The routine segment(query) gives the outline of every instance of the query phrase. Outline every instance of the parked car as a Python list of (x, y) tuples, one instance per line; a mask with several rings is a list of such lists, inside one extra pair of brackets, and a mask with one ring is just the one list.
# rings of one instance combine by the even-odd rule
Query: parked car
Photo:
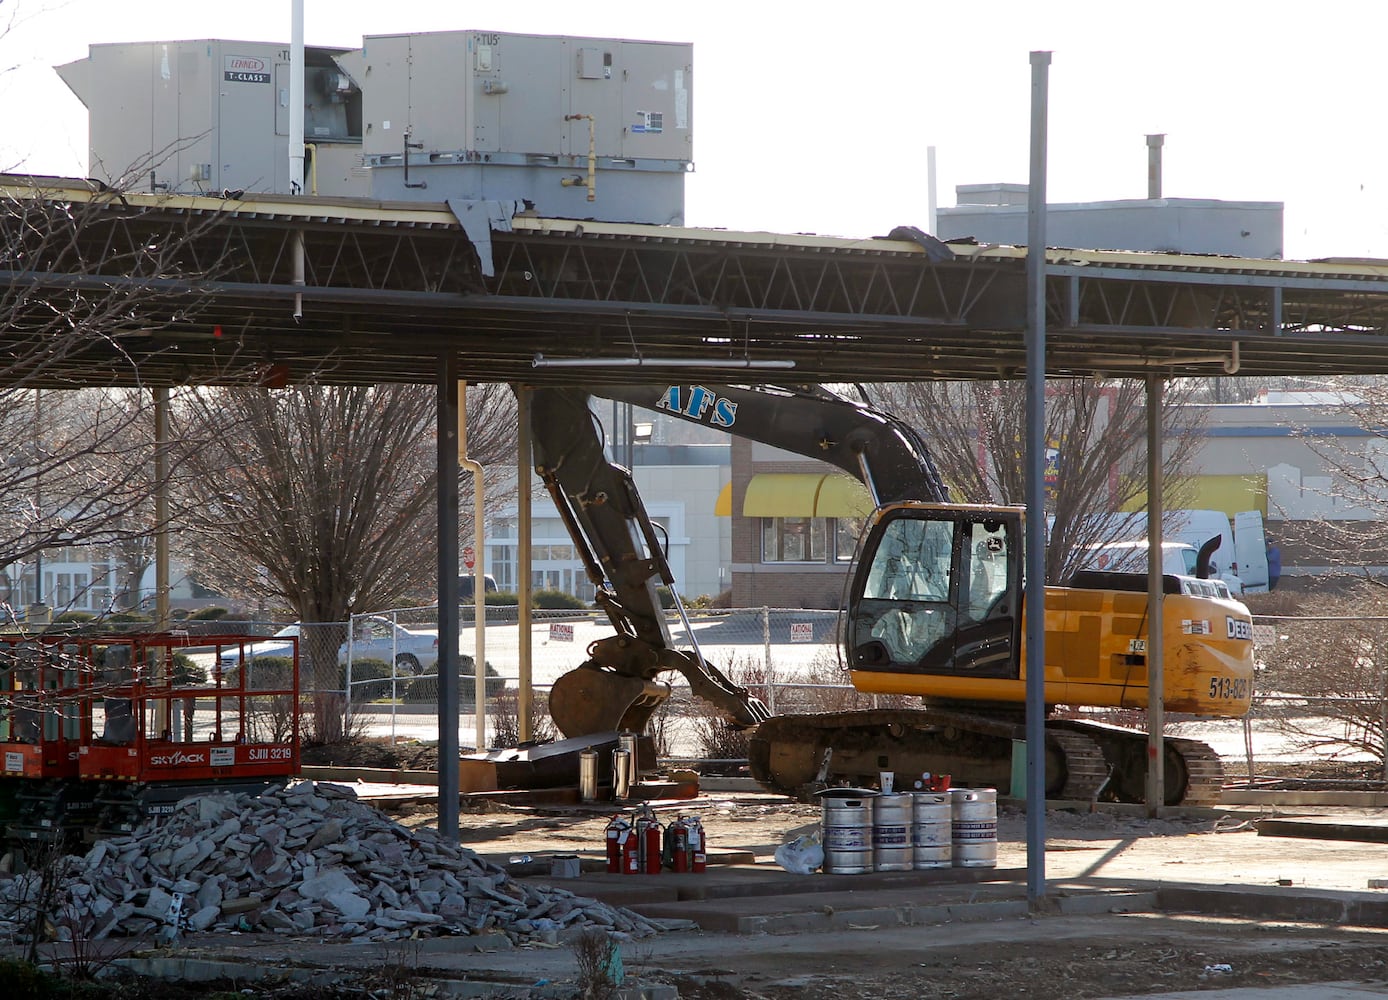
[[(461, 601), (469, 601), (474, 598), (475, 590), (474, 575), (468, 574), (458, 576), (459, 588), (459, 597)], [(484, 593), (493, 593), (498, 591), (498, 586), (492, 574), (483, 574)]]
[(373, 659), (395, 664), (399, 673), (419, 674), (434, 669), (438, 660), (438, 637), (436, 632), (413, 630), (404, 627), (388, 618), (377, 616), (368, 616), (354, 619), (352, 640), (340, 648), (338, 658), (340, 663), (346, 663), (349, 655), (355, 660)]
[[(434, 668), (438, 659), (436, 632), (408, 629), (383, 616), (365, 616), (354, 619), (351, 640), (339, 646), (337, 659), (340, 664), (347, 663), (349, 655), (355, 660), (373, 659), (395, 664), (400, 673), (420, 674)], [(242, 647), (224, 647), (218, 657), (217, 668), (220, 673), (237, 668), (242, 654), (247, 661), (263, 657), (292, 655), (293, 644), (284, 640), (292, 636), (300, 639), (300, 656), (304, 656), (304, 639), (299, 622), (278, 630), (271, 638), (250, 643)]]
[(263, 657), (289, 657), (293, 655), (293, 643), (284, 640), (292, 637), (297, 639), (300, 635), (300, 625), (296, 623), (280, 629), (268, 639), (246, 644), (242, 647), (222, 647), (215, 667), (219, 674), (238, 668), (243, 654), (247, 661)]

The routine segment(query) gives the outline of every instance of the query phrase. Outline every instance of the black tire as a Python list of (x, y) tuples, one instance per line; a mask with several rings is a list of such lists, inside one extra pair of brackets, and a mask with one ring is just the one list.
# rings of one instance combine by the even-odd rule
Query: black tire
[(396, 655), (395, 664), (397, 673), (405, 673), (417, 676), (423, 672), (420, 663), (414, 655), (406, 653)]

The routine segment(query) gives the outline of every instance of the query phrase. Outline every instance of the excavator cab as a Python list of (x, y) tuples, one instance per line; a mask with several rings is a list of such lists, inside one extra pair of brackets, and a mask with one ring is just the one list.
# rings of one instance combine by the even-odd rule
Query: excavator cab
[(846, 648), (851, 669), (875, 672), (960, 675), (1012, 679), (1019, 677), (1022, 580), (1022, 508), (900, 503), (879, 509), (867, 529), (860, 551), (847, 610)]

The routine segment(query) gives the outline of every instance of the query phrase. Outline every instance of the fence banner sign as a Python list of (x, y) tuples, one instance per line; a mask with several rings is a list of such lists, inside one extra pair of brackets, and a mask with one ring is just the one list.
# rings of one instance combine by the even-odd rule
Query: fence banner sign
[(813, 622), (792, 622), (790, 625), (790, 640), (792, 643), (799, 642), (814, 642), (814, 626)]
[(556, 641), (570, 642), (574, 641), (574, 626), (571, 624), (552, 623), (549, 628), (549, 640)]

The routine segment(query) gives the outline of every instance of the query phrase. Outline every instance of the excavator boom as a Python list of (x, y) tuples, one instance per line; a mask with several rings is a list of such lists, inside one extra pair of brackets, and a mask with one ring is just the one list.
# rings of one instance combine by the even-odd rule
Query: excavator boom
[[(694, 695), (714, 705), (735, 726), (758, 726), (751, 743), (752, 773), (767, 786), (790, 793), (825, 779), (863, 782), (883, 770), (953, 772), (966, 783), (996, 783), (1007, 776), (1025, 699), (1023, 508), (951, 503), (922, 436), (891, 416), (817, 386), (699, 385), (602, 386), (598, 394), (831, 463), (865, 483), (876, 508), (863, 535), (842, 621), (844, 659), (859, 692), (921, 696), (925, 710), (777, 717), (694, 650), (674, 646), (657, 590), (675, 584), (660, 540), (626, 468), (609, 461), (587, 391), (533, 388), (531, 409), (537, 468), (577, 548), (615, 634), (590, 645), (587, 661), (555, 683), (549, 704), (555, 723), (569, 737), (620, 729), (641, 730), (670, 689), (658, 677), (671, 669), (684, 675)], [(1147, 635), (1147, 597), (1121, 574), (1089, 574), (1082, 586), (1046, 590), (1046, 704), (1142, 709), (1147, 703), (1146, 649), (1161, 641), (1167, 666), (1162, 696), (1169, 710), (1211, 716), (1244, 714), (1252, 697), (1251, 617), (1241, 603), (1209, 597), (1180, 577), (1166, 577), (1165, 635)], [(1048, 792), (1084, 798), (1104, 793), (1141, 800), (1146, 741), (1141, 733), (1054, 719), (1047, 727)], [(1168, 801), (1209, 801), (1218, 791), (1220, 769), (1214, 753), (1197, 741), (1168, 739)]]
[(603, 451), (603, 438), (585, 392), (567, 389), (534, 389), (531, 405), (536, 468), (579, 552), (587, 574), (596, 589), (596, 602), (607, 615), (616, 633), (589, 646), (587, 662), (558, 679), (550, 694), (550, 712), (557, 726), (569, 737), (614, 730), (642, 731), (653, 712), (669, 694), (669, 688), (655, 679), (670, 669), (683, 673), (695, 695), (717, 707), (732, 724), (752, 727), (770, 715), (765, 706), (694, 651), (675, 648), (665, 619), (657, 588), (675, 583), (656, 531), (637, 492), (629, 470), (608, 461)]

